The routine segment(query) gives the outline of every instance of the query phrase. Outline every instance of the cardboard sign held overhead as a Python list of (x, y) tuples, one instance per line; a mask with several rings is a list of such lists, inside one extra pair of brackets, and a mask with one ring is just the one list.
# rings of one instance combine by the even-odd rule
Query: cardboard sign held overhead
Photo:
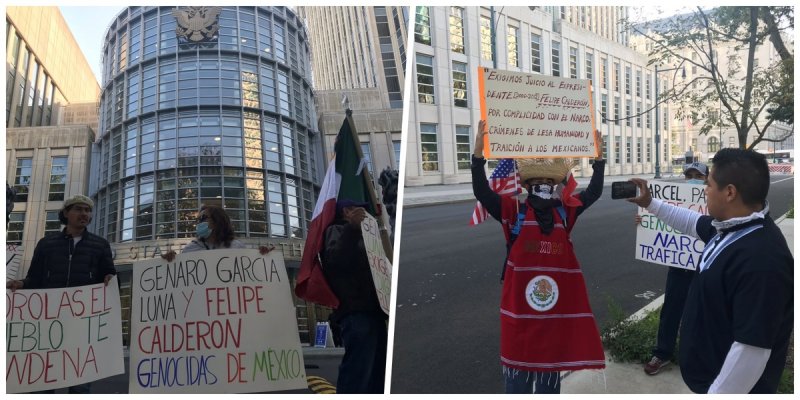
[(481, 112), (482, 118), (487, 121), (488, 134), (485, 138), (485, 158), (539, 158), (562, 157), (596, 157), (599, 153), (599, 144), (595, 142), (595, 115), (590, 81), (516, 72), (478, 67)]
[(381, 307), (385, 314), (389, 314), (391, 292), (392, 270), (392, 266), (385, 254), (382, 244), (377, 220), (372, 216), (368, 214), (361, 224), (362, 234), (378, 299)]

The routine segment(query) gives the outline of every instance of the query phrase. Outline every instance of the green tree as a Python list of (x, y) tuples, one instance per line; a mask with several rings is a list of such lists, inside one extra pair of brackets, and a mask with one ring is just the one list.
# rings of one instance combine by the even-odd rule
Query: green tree
[[(688, 68), (698, 73), (691, 73), (690, 79), (676, 80), (673, 86), (661, 94), (658, 101), (671, 101), (676, 107), (676, 117), (690, 119), (693, 125), (700, 125), (700, 135), (708, 134), (715, 128), (732, 127), (736, 130), (740, 148), (751, 149), (761, 141), (780, 142), (790, 137), (791, 133), (778, 137), (766, 137), (767, 130), (776, 120), (793, 124), (793, 55), (786, 47), (782, 34), (787, 27), (793, 27), (793, 12), (792, 7), (719, 7), (707, 12), (698, 7), (693, 12), (656, 21), (629, 25), (635, 32), (645, 37), (648, 42), (650, 64)], [(755, 50), (765, 44), (768, 39), (782, 58), (768, 65), (756, 65)]]

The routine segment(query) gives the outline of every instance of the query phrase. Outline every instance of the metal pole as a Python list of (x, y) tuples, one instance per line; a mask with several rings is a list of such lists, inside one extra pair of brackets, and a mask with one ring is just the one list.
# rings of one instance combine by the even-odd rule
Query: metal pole
[(656, 64), (655, 71), (655, 99), (656, 103), (655, 114), (656, 112), (655, 121), (655, 153), (656, 157), (655, 170), (655, 174), (654, 179), (661, 179), (660, 160), (660, 150), (659, 113), (659, 81), (658, 76), (659, 70)]
[(493, 68), (497, 70), (497, 59), (496, 44), (495, 15), (494, 6), (490, 7), (491, 16), (490, 25), (491, 49), (493, 64)]

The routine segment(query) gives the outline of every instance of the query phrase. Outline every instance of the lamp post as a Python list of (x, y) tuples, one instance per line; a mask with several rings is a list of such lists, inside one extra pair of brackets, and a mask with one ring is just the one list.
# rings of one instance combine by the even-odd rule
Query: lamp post
[[(655, 95), (656, 105), (655, 110), (656, 114), (655, 119), (655, 142), (656, 147), (655, 151), (656, 159), (654, 179), (661, 179), (660, 156), (660, 149), (661, 145), (660, 140), (660, 112), (659, 107), (660, 103), (659, 98), (659, 72), (663, 72), (681, 69), (683, 62), (678, 67), (665, 69), (659, 69), (657, 64), (655, 68)], [(682, 78), (686, 78), (685, 67), (682, 74)]]

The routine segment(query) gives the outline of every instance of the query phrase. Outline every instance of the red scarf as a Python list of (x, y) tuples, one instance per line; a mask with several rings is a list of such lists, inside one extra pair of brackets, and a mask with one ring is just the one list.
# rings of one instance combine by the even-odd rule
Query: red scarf
[[(533, 210), (529, 207), (519, 236), (515, 241), (507, 260), (501, 304), (501, 361), (503, 365), (519, 370), (536, 371), (555, 371), (589, 369), (600, 369), (605, 367), (605, 359), (598, 329), (589, 304), (585, 283), (569, 237), (569, 231), (576, 220), (576, 207), (566, 207), (568, 228), (565, 228), (560, 215), (553, 209), (555, 227), (549, 235), (543, 235), (538, 227)], [(503, 229), (507, 237), (516, 222), (518, 210), (517, 199), (505, 196), (502, 200)]]

